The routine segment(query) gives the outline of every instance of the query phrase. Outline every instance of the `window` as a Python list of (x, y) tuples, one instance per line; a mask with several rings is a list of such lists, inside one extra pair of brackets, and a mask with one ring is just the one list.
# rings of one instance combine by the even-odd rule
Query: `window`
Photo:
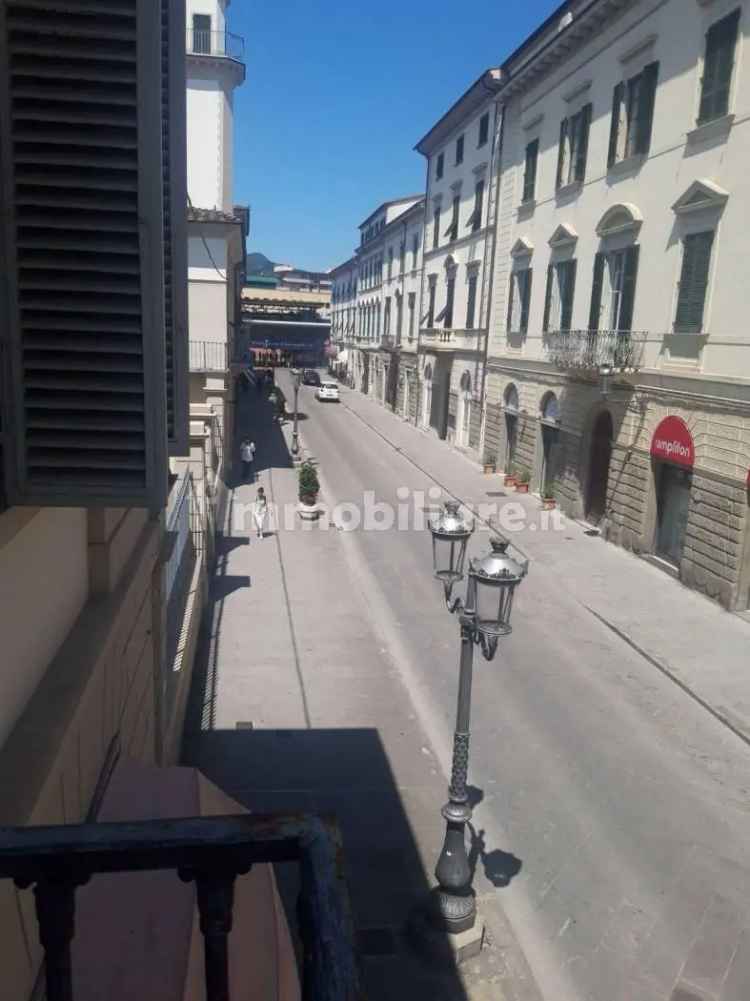
[(384, 333), (387, 337), (390, 332), (391, 304), (391, 297), (389, 296), (385, 298), (384, 315)]
[(426, 319), (426, 326), (433, 329), (435, 320), (436, 276), (431, 276), (429, 280), (429, 288), (428, 311)]
[(388, 251), (387, 276), (388, 280), (392, 278), (393, 261), (394, 254), (393, 253), (393, 248), (389, 246)]
[(417, 266), (417, 262), (419, 247), (419, 234), (414, 234), (412, 245), (412, 270), (416, 270)]
[(683, 256), (677, 310), (674, 326), (675, 332), (688, 333), (700, 333), (703, 329), (705, 304), (708, 287), (711, 256), (714, 237), (714, 231), (686, 235), (683, 246)]
[(728, 114), (731, 81), (734, 64), (740, 14), (739, 8), (711, 27), (707, 33), (698, 124), (702, 124)]
[(544, 333), (551, 330), (569, 330), (571, 326), (576, 276), (577, 260), (570, 260), (548, 265), (548, 269), (543, 329)]
[(193, 53), (211, 54), (211, 16), (202, 14), (193, 14)]
[(408, 339), (412, 341), (414, 334), (415, 308), (416, 304), (416, 293), (411, 291), (408, 295)]
[(611, 253), (597, 253), (595, 258), (591, 306), (589, 321), (589, 329), (593, 331), (603, 329), (627, 332), (631, 330), (639, 256), (639, 245), (634, 245), (626, 249)]
[(592, 104), (587, 104), (578, 113), (563, 120), (561, 124), (556, 188), (560, 188), (575, 182), (582, 182), (585, 178), (588, 143), (592, 109)]
[(455, 195), (452, 202), (452, 214), (450, 226), (448, 228), (445, 233), (451, 243), (452, 242), (458, 239), (459, 218), (460, 200), (460, 195)]
[(401, 241), (399, 249), (399, 263), (400, 273), (403, 274), (405, 270), (405, 265), (406, 249), (405, 242)]
[(535, 195), (537, 169), (539, 149), (539, 140), (535, 139), (527, 145), (525, 157), (525, 167), (523, 189), (523, 203), (534, 201)]
[(656, 89), (658, 79), (659, 63), (652, 63), (645, 67), (641, 73), (617, 85), (614, 90), (608, 159), (608, 166), (629, 157), (648, 153), (651, 140)]
[(453, 314), (455, 290), (455, 269), (449, 273), (446, 284), (447, 286), (446, 305), (443, 314), (443, 324), (445, 328), (452, 328), (453, 324)]
[(441, 152), (437, 157), (436, 164), (436, 179), (439, 180), (443, 177), (444, 171), (444, 153)]
[(464, 152), (464, 136), (462, 135), (456, 140), (455, 159), (455, 164), (459, 165), (463, 162)]
[(434, 206), (433, 227), (433, 249), (437, 249), (439, 245), (439, 238), (440, 222), (441, 208), (439, 203)]
[(527, 334), (528, 326), (532, 281), (532, 268), (526, 268), (512, 272), (510, 280), (507, 323), (507, 332)]
[(396, 321), (396, 339), (398, 344), (401, 344), (403, 321), (403, 297), (401, 294), (397, 294), (396, 299), (396, 310), (397, 314)]
[(477, 270), (475, 269), (468, 274), (467, 291), (467, 303), (466, 330), (474, 329), (474, 324), (476, 305), (476, 299), (478, 276)]
[(478, 147), (482, 147), (487, 143), (489, 134), (489, 112), (484, 113), (479, 120), (479, 128)]
[(484, 180), (480, 180), (476, 182), (475, 191), (475, 203), (470, 222), (472, 232), (477, 232), (481, 227), (482, 221), (484, 186)]

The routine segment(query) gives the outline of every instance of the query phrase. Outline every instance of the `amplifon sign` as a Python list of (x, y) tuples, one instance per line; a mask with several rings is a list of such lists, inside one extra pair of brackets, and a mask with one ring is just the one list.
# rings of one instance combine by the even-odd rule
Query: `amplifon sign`
[(685, 422), (677, 416), (671, 416), (662, 420), (654, 433), (651, 446), (651, 454), (653, 458), (687, 468), (693, 468), (695, 457), (695, 451), (692, 436)]

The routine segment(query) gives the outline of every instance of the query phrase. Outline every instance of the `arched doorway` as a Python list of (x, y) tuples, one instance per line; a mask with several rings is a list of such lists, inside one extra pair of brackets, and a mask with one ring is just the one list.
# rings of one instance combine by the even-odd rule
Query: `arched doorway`
[(540, 482), (540, 492), (542, 497), (554, 497), (554, 485), (558, 469), (560, 445), (560, 416), (558, 399), (553, 392), (549, 392), (542, 400), (541, 409), (542, 457), (542, 464)]
[(519, 408), (519, 398), (516, 386), (511, 383), (506, 389), (504, 395), (504, 407), (506, 438), (504, 464), (504, 469), (507, 474), (514, 472), (518, 434)]
[(424, 373), (424, 386), (422, 414), (422, 425), (429, 428), (432, 403), (432, 393), (433, 389), (432, 382), (433, 373), (432, 366), (428, 364), (425, 368)]
[(614, 432), (612, 417), (609, 411), (605, 409), (597, 416), (593, 429), (590, 450), (588, 484), (585, 513), (587, 521), (597, 525), (606, 512), (607, 490)]
[(462, 376), (460, 382), (460, 388), (457, 407), (456, 424), (456, 445), (466, 447), (469, 443), (469, 437), (471, 417), (471, 376), (469, 372), (465, 371)]

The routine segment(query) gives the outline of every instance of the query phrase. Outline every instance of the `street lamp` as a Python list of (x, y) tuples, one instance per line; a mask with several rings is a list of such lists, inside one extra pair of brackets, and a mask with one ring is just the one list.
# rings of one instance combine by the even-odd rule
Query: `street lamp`
[(295, 461), (298, 457), (299, 453), (298, 428), (298, 396), (300, 384), (300, 370), (294, 370), (294, 418), (292, 442), (292, 454)]
[(429, 523), (432, 535), (434, 576), (443, 583), (446, 604), (450, 612), (459, 614), (461, 643), (458, 696), (449, 801), (441, 810), (446, 823), (445, 839), (435, 872), (438, 883), (438, 924), (447, 932), (457, 934), (471, 929), (475, 924), (476, 908), (465, 842), (465, 827), (472, 817), (466, 783), (468, 770), (471, 696), (474, 644), (479, 645), (486, 660), (491, 661), (495, 655), (499, 638), (511, 633), (510, 621), (515, 590), (528, 571), (528, 563), (520, 564), (507, 554), (509, 541), (498, 536), (490, 540), (491, 550), (480, 559), (470, 559), (465, 602), (452, 595), (453, 587), (463, 579), (468, 541), (474, 529), (473, 523), (461, 515), (458, 503), (448, 502), (436, 520)]

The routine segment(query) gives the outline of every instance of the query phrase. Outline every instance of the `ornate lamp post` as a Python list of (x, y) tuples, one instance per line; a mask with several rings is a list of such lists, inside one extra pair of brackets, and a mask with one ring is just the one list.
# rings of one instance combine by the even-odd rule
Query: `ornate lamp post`
[(477, 916), (465, 841), (465, 827), (472, 815), (467, 789), (467, 778), (469, 754), (471, 696), (474, 646), (479, 645), (485, 658), (490, 661), (495, 657), (499, 638), (511, 632), (510, 620), (515, 589), (527, 573), (528, 563), (520, 564), (507, 553), (509, 542), (499, 537), (491, 539), (491, 550), (483, 558), (470, 560), (465, 601), (452, 596), (453, 587), (463, 579), (467, 545), (474, 528), (473, 523), (463, 518), (456, 503), (446, 503), (440, 516), (429, 525), (432, 534), (434, 574), (444, 585), (445, 599), (449, 612), (459, 614), (461, 643), (458, 697), (449, 801), (441, 811), (446, 823), (445, 839), (435, 872), (438, 883), (438, 924), (447, 932), (457, 934), (473, 928)]
[(294, 382), (294, 418), (292, 442), (292, 455), (294, 460), (298, 459), (299, 452), (298, 429), (298, 398), (300, 383), (300, 370), (295, 370), (293, 374)]

